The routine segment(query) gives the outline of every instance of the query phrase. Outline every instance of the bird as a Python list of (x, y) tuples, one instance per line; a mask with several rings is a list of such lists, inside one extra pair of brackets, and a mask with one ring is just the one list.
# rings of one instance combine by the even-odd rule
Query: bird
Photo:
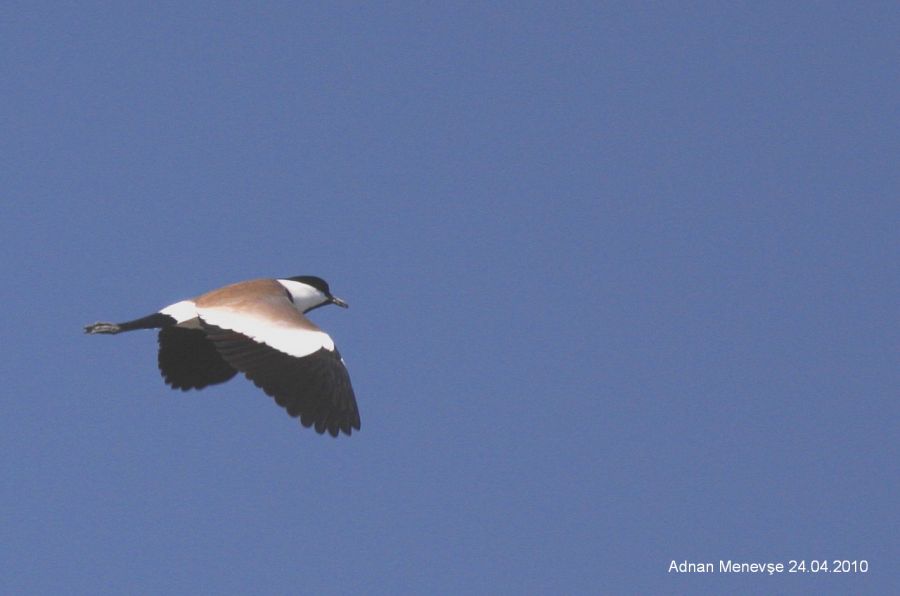
[(191, 299), (181, 300), (145, 317), (121, 323), (97, 322), (83, 327), (86, 334), (114, 334), (141, 329), (158, 329), (158, 366), (165, 383), (173, 389), (186, 391), (226, 382), (241, 372), (305, 427), (336, 437), (341, 432), (348, 436), (361, 428), (358, 407), (347, 368), (331, 337), (311, 322), (305, 315), (314, 309), (330, 304), (345, 308), (349, 305), (332, 294), (326, 281), (319, 277), (306, 275), (285, 278), (249, 280), (224, 286)]

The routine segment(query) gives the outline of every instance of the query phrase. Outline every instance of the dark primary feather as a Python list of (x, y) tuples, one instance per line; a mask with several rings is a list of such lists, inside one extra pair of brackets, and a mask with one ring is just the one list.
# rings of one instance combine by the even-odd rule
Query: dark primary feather
[(159, 344), (158, 365), (165, 382), (173, 388), (186, 391), (190, 389), (200, 389), (206, 386), (225, 382), (235, 376), (237, 370), (226, 362), (219, 354), (212, 342), (208, 340), (204, 331), (199, 329), (188, 329), (176, 327), (166, 327), (160, 330), (158, 338)]
[(360, 418), (349, 375), (337, 351), (330, 351), (323, 348), (305, 357), (299, 358), (290, 356), (264, 344), (258, 343), (239, 333), (203, 323), (206, 335), (221, 356), (230, 366), (243, 372), (245, 376), (269, 395), (293, 417), (300, 417), (301, 424), (306, 427), (313, 426), (320, 435), (327, 430), (332, 436), (337, 436), (340, 431), (350, 436), (352, 429), (360, 430)]

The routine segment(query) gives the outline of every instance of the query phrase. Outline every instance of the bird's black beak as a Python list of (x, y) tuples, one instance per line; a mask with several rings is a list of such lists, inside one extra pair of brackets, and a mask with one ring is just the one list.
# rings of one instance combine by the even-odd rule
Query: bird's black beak
[(337, 297), (331, 296), (329, 301), (333, 304), (343, 308), (348, 308), (349, 306), (346, 302)]

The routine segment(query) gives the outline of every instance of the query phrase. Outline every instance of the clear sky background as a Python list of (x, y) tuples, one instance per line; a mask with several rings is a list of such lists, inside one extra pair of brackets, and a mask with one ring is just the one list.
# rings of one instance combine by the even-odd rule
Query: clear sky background
[[(12, 1), (0, 7), (0, 136), (3, 399), (0, 433), (3, 593), (562, 593), (797, 592), (885, 593), (898, 585), (898, 450), (898, 158), (898, 9), (893, 2), (605, 3), (42, 3)], [(312, 318), (333, 335), (349, 366), (362, 414), (362, 432), (336, 440), (303, 428), (242, 377), (202, 392), (173, 392), (158, 376), (154, 332), (88, 338), (81, 327), (96, 320), (130, 320), (231, 281), (303, 274), (321, 275), (352, 308), (317, 310)], [(681, 576), (666, 573), (671, 561), (719, 561), (868, 560), (867, 575)]]

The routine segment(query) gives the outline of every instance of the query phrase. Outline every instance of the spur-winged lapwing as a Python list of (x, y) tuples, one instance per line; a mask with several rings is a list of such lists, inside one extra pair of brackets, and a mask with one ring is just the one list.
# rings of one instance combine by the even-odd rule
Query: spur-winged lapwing
[(315, 276), (298, 276), (284, 279), (260, 279), (232, 284), (192, 299), (180, 301), (146, 317), (122, 323), (97, 322), (84, 328), (87, 334), (112, 334), (139, 329), (159, 329), (158, 366), (166, 383), (174, 389), (198, 389), (227, 381), (240, 371), (306, 427), (313, 426), (320, 435), (327, 430), (333, 436), (360, 428), (360, 419), (351, 382), (343, 361), (330, 336), (313, 324), (304, 314), (327, 303), (347, 308), (347, 303), (332, 295), (326, 282)]

